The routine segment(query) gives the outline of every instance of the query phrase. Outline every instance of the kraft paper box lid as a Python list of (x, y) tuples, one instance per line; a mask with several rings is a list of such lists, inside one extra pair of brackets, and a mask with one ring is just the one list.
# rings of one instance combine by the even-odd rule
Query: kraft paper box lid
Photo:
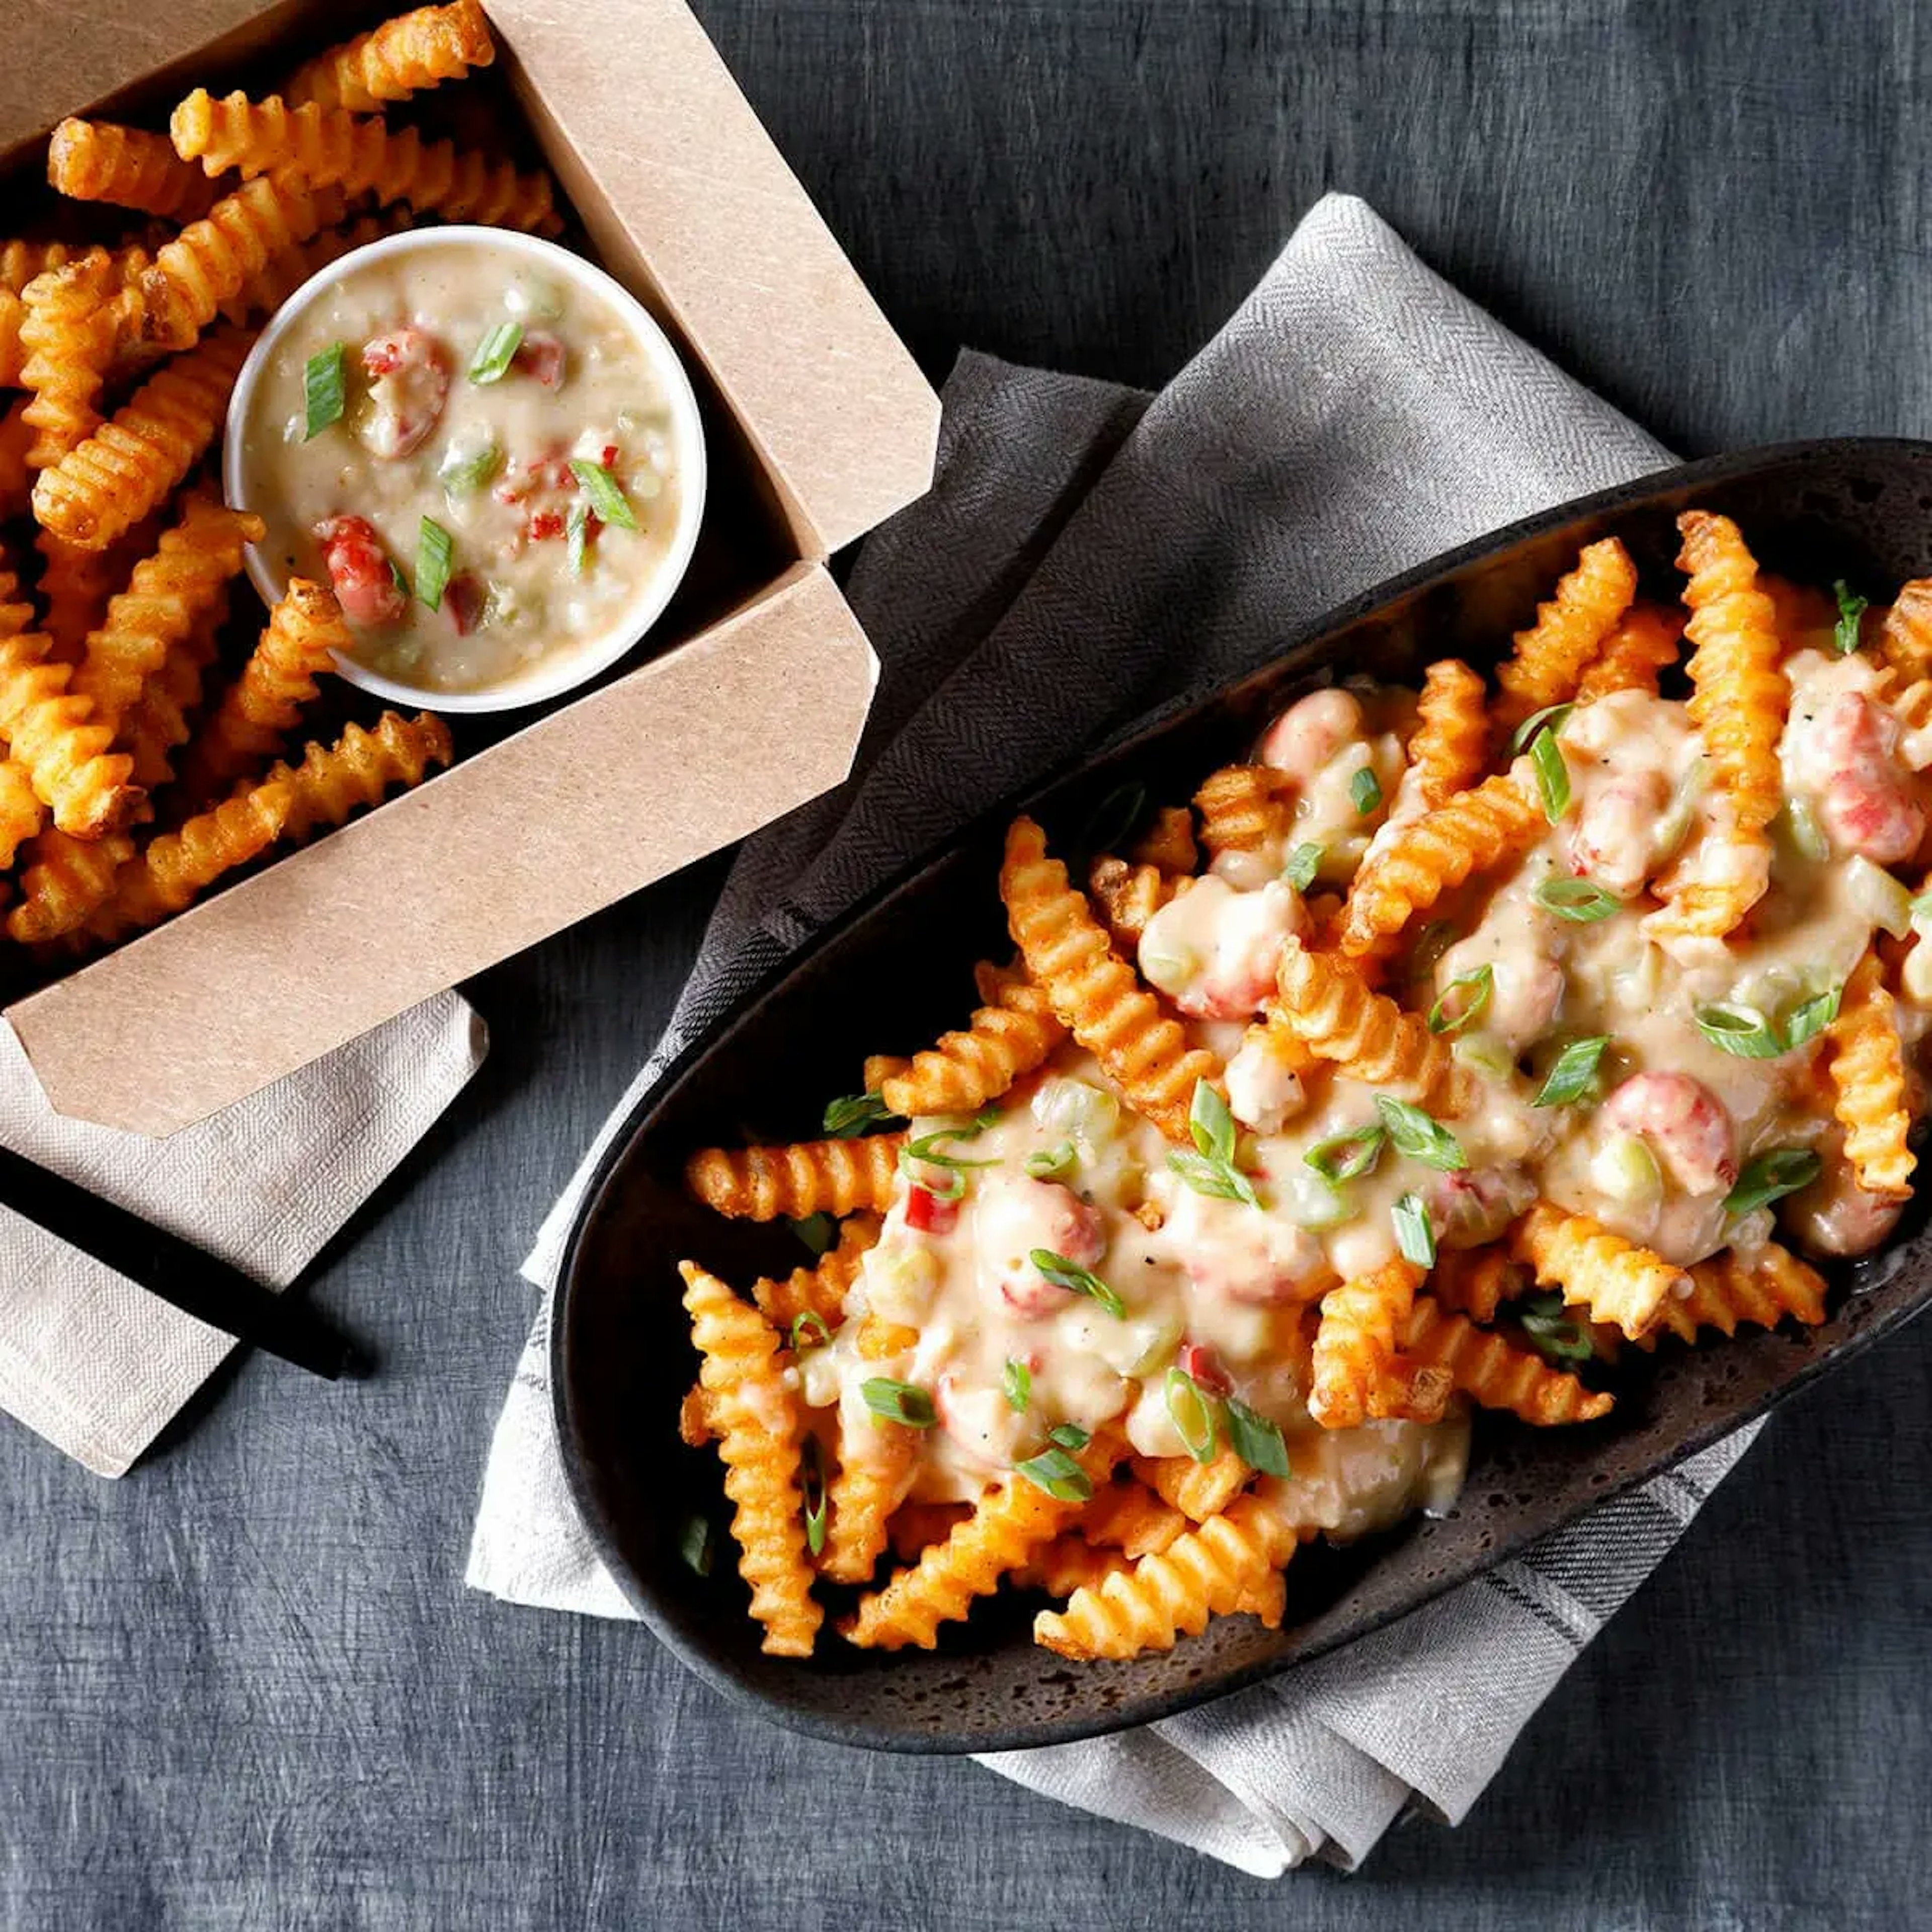
[[(412, 1004), (779, 816), (838, 782), (850, 769), (877, 677), (876, 659), (820, 560), (926, 489), (936, 444), (938, 404), (681, 0), (486, 0), (504, 75), (604, 265), (652, 305), (712, 389), (712, 460), (746, 472), (745, 487), (715, 493), (706, 519), (764, 506), (743, 549), (772, 562), (724, 618), (652, 654), (616, 680), (544, 711), (425, 785), (220, 892), (166, 925), (13, 1005), (6, 1012), (56, 1108), (105, 1124), (162, 1135), (207, 1115)], [(237, 67), (285, 44), (296, 58), (399, 8), (190, 0), (150, 9), (26, 1), (0, 63), (0, 158), (16, 160), (62, 117), (131, 98), (158, 125), (172, 96), (194, 85), (226, 86)]]

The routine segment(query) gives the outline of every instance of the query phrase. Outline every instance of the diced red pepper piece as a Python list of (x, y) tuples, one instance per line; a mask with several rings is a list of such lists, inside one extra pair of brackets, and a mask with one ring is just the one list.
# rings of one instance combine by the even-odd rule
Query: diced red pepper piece
[(567, 520), (561, 513), (545, 511), (536, 513), (529, 520), (526, 532), (532, 540), (538, 540), (560, 536), (565, 534)]
[(1231, 1391), (1232, 1383), (1210, 1346), (1187, 1341), (1182, 1342), (1178, 1352), (1178, 1364), (1204, 1393), (1224, 1396)]
[(922, 1186), (913, 1185), (908, 1192), (905, 1219), (908, 1227), (918, 1232), (941, 1234), (951, 1232), (957, 1220), (958, 1203), (938, 1196)]

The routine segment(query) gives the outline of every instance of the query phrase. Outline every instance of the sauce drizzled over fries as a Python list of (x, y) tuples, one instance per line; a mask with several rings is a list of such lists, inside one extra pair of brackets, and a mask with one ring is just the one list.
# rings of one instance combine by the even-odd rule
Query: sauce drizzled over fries
[[(765, 1621), (767, 1648), (803, 1654), (815, 1574), (869, 1587), (840, 1630), (860, 1645), (927, 1645), (1004, 1578), (1066, 1599), (1036, 1618), (1036, 1640), (1071, 1658), (1123, 1658), (1167, 1647), (1220, 1614), (1283, 1615), (1282, 1564), (1310, 1536), (1352, 1537), (1454, 1500), (1473, 1404), (1549, 1426), (1611, 1412), (1620, 1349), (1825, 1314), (1826, 1284), (1798, 1253), (1853, 1255), (1883, 1240), (1910, 1191), (1916, 1053), (1932, 992), (1922, 939), (1932, 703), (1917, 585), (1886, 614), (1763, 579), (1735, 525), (1700, 510), (1681, 518), (1688, 618), (1637, 601), (1637, 572), (1614, 538), (1591, 546), (1499, 668), (1497, 698), (1467, 665), (1431, 665), (1422, 694), (1346, 685), (1300, 699), (1196, 797), (1094, 860), (1083, 893), (1029, 819), (1011, 828), (1000, 884), (1018, 956), (980, 971), (982, 1005), (968, 1027), (914, 1057), (868, 1062), (866, 1094), (833, 1103), (824, 1142), (694, 1156), (693, 1191), (723, 1214), (850, 1216), (823, 1268), (752, 1288), (770, 1345), (754, 1369), (708, 1358), (684, 1423), (737, 1472), (746, 1570), (786, 1608)], [(801, 1513), (795, 1486), (802, 1460), (830, 1472), (817, 1515)], [(757, 1468), (759, 1529), (746, 1533), (742, 1475)]]

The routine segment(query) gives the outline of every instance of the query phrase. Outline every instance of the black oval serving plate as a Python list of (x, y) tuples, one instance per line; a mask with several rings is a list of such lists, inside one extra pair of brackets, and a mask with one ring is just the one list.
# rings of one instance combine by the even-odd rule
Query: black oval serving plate
[(1668, 1344), (1621, 1389), (1616, 1412), (1600, 1424), (1547, 1432), (1482, 1416), (1462, 1502), (1444, 1520), (1412, 1522), (1344, 1550), (1311, 1546), (1292, 1568), (1288, 1622), (1272, 1633), (1247, 1617), (1221, 1619), (1170, 1653), (1129, 1664), (1071, 1666), (1029, 1641), (1034, 1599), (1004, 1592), (934, 1652), (859, 1653), (825, 1631), (818, 1657), (806, 1664), (764, 1656), (722, 1534), (712, 1574), (700, 1578), (680, 1553), (692, 1512), (728, 1522), (716, 1455), (681, 1445), (675, 1420), (694, 1372), (674, 1264), (688, 1254), (737, 1281), (795, 1266), (802, 1256), (790, 1231), (722, 1222), (686, 1198), (679, 1173), (690, 1150), (717, 1141), (810, 1136), (826, 1098), (852, 1089), (866, 1053), (910, 1051), (962, 1019), (970, 1004), (970, 962), (1007, 946), (995, 883), (1003, 827), (1023, 802), (1063, 848), (1102, 797), (1130, 778), (1159, 799), (1185, 799), (1212, 767), (1242, 753), (1265, 718), (1301, 689), (1337, 673), (1413, 678), (1427, 656), (1489, 658), (1588, 540), (1614, 532), (1628, 544), (1651, 588), (1676, 595), (1674, 514), (1692, 501), (1736, 517), (1767, 568), (1813, 583), (1843, 578), (1874, 594), (1932, 567), (1932, 443), (1850, 439), (1784, 446), (1687, 465), (1565, 505), (1457, 550), (1355, 600), (1253, 675), (1209, 698), (1171, 707), (1102, 756), (975, 824), (944, 854), (879, 893), (804, 951), (674, 1065), (616, 1137), (584, 1197), (555, 1300), (551, 1346), (556, 1419), (571, 1484), (603, 1556), (645, 1622), (700, 1676), (778, 1721), (838, 1742), (927, 1753), (1000, 1750), (1064, 1742), (1153, 1720), (1274, 1674), (1394, 1618), (1720, 1437), (1922, 1310), (1932, 1293), (1922, 1215), (1914, 1214), (1884, 1254), (1839, 1271), (1834, 1318), (1809, 1334), (1758, 1333), (1693, 1352)]

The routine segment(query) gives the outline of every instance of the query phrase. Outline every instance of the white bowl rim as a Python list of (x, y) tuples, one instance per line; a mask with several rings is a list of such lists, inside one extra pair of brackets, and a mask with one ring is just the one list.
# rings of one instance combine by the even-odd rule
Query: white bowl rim
[[(222, 464), (224, 498), (231, 507), (245, 509), (244, 439), (239, 432), (266, 366), (283, 336), (316, 298), (348, 270), (391, 255), (482, 243), (538, 261), (603, 296), (628, 323), (653, 369), (672, 415), (680, 494), (678, 522), (644, 598), (632, 604), (609, 635), (544, 658), (528, 676), (504, 686), (474, 692), (445, 692), (399, 682), (338, 652), (333, 655), (344, 680), (391, 702), (452, 712), (480, 713), (520, 709), (555, 698), (598, 676), (641, 642), (662, 614), (686, 573), (695, 546), (706, 494), (708, 469), (705, 438), (694, 390), (682, 361), (662, 326), (635, 296), (598, 266), (558, 244), (518, 231), (475, 224), (400, 231), (348, 251), (310, 278), (287, 298), (262, 330), (238, 374), (226, 416), (236, 433), (224, 434)], [(249, 578), (266, 605), (272, 608), (286, 588), (262, 545), (249, 545), (244, 557)]]

